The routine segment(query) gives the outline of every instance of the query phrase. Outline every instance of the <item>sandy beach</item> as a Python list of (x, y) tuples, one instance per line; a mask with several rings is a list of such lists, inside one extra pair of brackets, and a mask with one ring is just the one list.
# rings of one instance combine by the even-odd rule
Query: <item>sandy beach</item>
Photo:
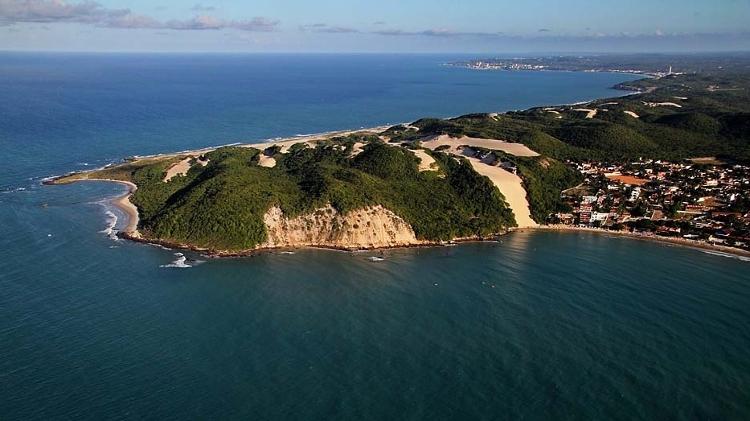
[(205, 153), (210, 152), (222, 147), (232, 146), (254, 148), (261, 150), (274, 146), (280, 146), (280, 153), (286, 153), (291, 146), (298, 143), (306, 143), (308, 144), (338, 136), (345, 136), (358, 133), (374, 132), (381, 133), (394, 125), (384, 125), (368, 128), (364, 128), (349, 130), (332, 131), (328, 132), (275, 139), (268, 139), (260, 141), (256, 143), (238, 142), (192, 150), (186, 150), (161, 154), (145, 155), (137, 155), (132, 157), (136, 159), (159, 158), (164, 158), (184, 156), (193, 156), (198, 157)]
[(137, 229), (138, 227), (139, 217), (137, 208), (130, 200), (131, 195), (137, 190), (137, 186), (131, 182), (112, 180), (102, 180), (105, 181), (113, 181), (128, 186), (128, 192), (112, 201), (112, 204), (116, 206), (127, 215), (127, 222), (125, 226), (122, 230), (123, 233), (133, 237), (140, 237), (140, 234)]
[(110, 200), (111, 204), (123, 212), (127, 218), (124, 228), (120, 232), (132, 238), (141, 238), (141, 235), (138, 231), (139, 216), (137, 207), (130, 201), (130, 198), (137, 189), (137, 185), (127, 181), (111, 179), (95, 178), (81, 178), (73, 181), (99, 181), (117, 183), (128, 187), (127, 192)]

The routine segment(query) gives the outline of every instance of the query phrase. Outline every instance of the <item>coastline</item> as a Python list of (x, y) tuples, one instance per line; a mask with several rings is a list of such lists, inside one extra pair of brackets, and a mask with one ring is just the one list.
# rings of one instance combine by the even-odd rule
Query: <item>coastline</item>
[(750, 251), (733, 247), (726, 246), (708, 243), (704, 241), (694, 240), (677, 237), (665, 237), (625, 231), (615, 231), (598, 228), (570, 226), (564, 225), (541, 225), (531, 228), (525, 228), (522, 230), (535, 231), (551, 231), (567, 233), (583, 232), (604, 235), (608, 235), (645, 241), (649, 241), (707, 251), (711, 251), (729, 254), (740, 257), (746, 258), (750, 258)]
[(362, 252), (382, 251), (386, 250), (441, 247), (448, 247), (466, 243), (497, 242), (499, 238), (517, 230), (512, 228), (504, 232), (484, 237), (476, 236), (458, 238), (448, 241), (423, 242), (393, 246), (373, 247), (348, 247), (317, 245), (309, 245), (293, 247), (264, 247), (252, 249), (235, 251), (222, 251), (170, 241), (143, 237), (138, 232), (136, 237), (131, 233), (119, 232), (118, 236), (135, 242), (172, 249), (196, 252), (208, 258), (234, 258), (251, 257), (262, 253), (309, 249), (315, 249), (336, 251), (353, 253)]
[[(335, 130), (312, 134), (299, 135), (284, 137), (260, 139), (255, 143), (248, 143), (247, 141), (231, 143), (189, 150), (148, 155), (136, 155), (129, 157), (132, 159), (139, 159), (162, 158), (201, 154), (215, 150), (219, 148), (233, 146), (251, 148), (256, 148), (262, 150), (272, 146), (277, 145), (283, 148), (287, 148), (296, 143), (305, 143), (328, 139), (329, 138), (365, 132), (382, 132), (393, 126), (408, 124), (410, 123), (395, 123), (397, 124), (376, 126), (367, 128)], [(118, 164), (114, 163), (98, 169), (101, 169)]]
[(95, 180), (98, 181), (113, 181), (128, 187), (128, 191), (126, 193), (111, 200), (111, 203), (123, 212), (127, 217), (126, 225), (120, 232), (134, 238), (140, 238), (141, 236), (137, 229), (139, 221), (139, 216), (137, 207), (130, 201), (130, 198), (137, 189), (137, 185), (131, 182), (114, 180)]
[[(110, 203), (124, 213), (127, 218), (126, 225), (117, 235), (122, 238), (141, 243), (197, 252), (212, 258), (232, 258), (253, 256), (259, 253), (310, 248), (352, 252), (372, 251), (379, 250), (412, 248), (441, 247), (473, 242), (489, 242), (498, 241), (499, 237), (515, 232), (551, 231), (565, 233), (578, 233), (582, 232), (603, 235), (608, 235), (644, 241), (649, 241), (701, 250), (728, 254), (739, 257), (750, 259), (750, 251), (732, 247), (708, 243), (703, 241), (672, 237), (665, 237), (625, 231), (616, 231), (590, 227), (582, 227), (563, 225), (547, 225), (541, 224), (508, 229), (504, 232), (485, 237), (475, 236), (455, 239), (448, 241), (426, 242), (415, 244), (383, 247), (353, 248), (330, 246), (269, 247), (237, 251), (218, 251), (186, 244), (157, 239), (143, 237), (137, 229), (139, 218), (137, 207), (129, 200), (131, 196), (137, 189), (137, 185), (127, 181), (111, 179), (93, 178), (85, 178), (73, 181), (100, 181), (117, 183), (129, 187), (127, 192), (110, 200)], [(55, 184), (53, 178), (50, 183)]]
[[(498, 241), (498, 237), (516, 231), (531, 231), (584, 232), (609, 235), (669, 244), (750, 258), (750, 251), (738, 248), (678, 237), (663, 237), (650, 233), (615, 231), (598, 228), (538, 224), (530, 218), (517, 228), (510, 228), (504, 232), (485, 237), (475, 236), (444, 241), (421, 241), (417, 243), (391, 246), (355, 247), (316, 245), (308, 245), (285, 247), (265, 247), (235, 251), (214, 250), (160, 239), (145, 238), (138, 230), (139, 216), (137, 207), (129, 200), (138, 187), (132, 182), (117, 179), (99, 178), (88, 178), (87, 175), (109, 167), (119, 165), (119, 163), (111, 163), (103, 167), (82, 172), (72, 172), (64, 175), (51, 177), (42, 182), (46, 184), (64, 184), (80, 181), (100, 181), (117, 183), (127, 186), (128, 190), (122, 195), (109, 199), (109, 203), (118, 208), (126, 217), (125, 226), (116, 234), (120, 237), (137, 242), (202, 253), (212, 257), (242, 257), (272, 251), (314, 248), (352, 252), (404, 248), (448, 246), (468, 242)], [(293, 145), (300, 143), (310, 143), (335, 137), (361, 133), (372, 133), (379, 134), (393, 126), (389, 124), (366, 128), (343, 130), (335, 130), (318, 133), (275, 138), (259, 139), (256, 143), (238, 142), (189, 150), (148, 155), (134, 155), (124, 160), (160, 159), (203, 154), (227, 146), (263, 149), (273, 146), (279, 146), (283, 151)], [(628, 92), (619, 97), (648, 93), (652, 90), (628, 86), (623, 82), (611, 87), (611, 89)], [(557, 105), (563, 107), (580, 105), (608, 99), (597, 98), (570, 104)], [(80, 174), (84, 177), (71, 180), (62, 180), (74, 174)], [(479, 173), (489, 177), (501, 192), (505, 193), (491, 175)], [(646, 80), (659, 77), (645, 73), (640, 75)], [(409, 126), (411, 123), (396, 123), (403, 125)], [(543, 108), (540, 106), (529, 109)]]
[(137, 185), (131, 182), (122, 180), (98, 178), (82, 178), (67, 182), (58, 182), (59, 177), (54, 177), (43, 182), (45, 184), (70, 184), (83, 181), (95, 181), (116, 183), (127, 187), (127, 191), (123, 194), (107, 199), (110, 204), (120, 210), (126, 217), (125, 227), (117, 233), (119, 236), (131, 239), (140, 239), (141, 235), (137, 229), (139, 221), (139, 216), (137, 207), (129, 199), (137, 189)]

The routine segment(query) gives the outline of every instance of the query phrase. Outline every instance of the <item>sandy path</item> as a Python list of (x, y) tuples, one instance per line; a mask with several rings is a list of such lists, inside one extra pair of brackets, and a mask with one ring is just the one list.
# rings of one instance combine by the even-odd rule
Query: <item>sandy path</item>
[(540, 155), (521, 143), (513, 143), (501, 140), (493, 139), (488, 139), (474, 138), (465, 136), (460, 138), (454, 138), (447, 135), (440, 135), (429, 140), (422, 142), (422, 146), (432, 150), (440, 146), (445, 145), (451, 146), (450, 151), (459, 155), (461, 154), (457, 147), (464, 145), (484, 148), (488, 149), (497, 150), (516, 156), (529, 157), (538, 156)]
[(587, 119), (591, 119), (595, 117), (597, 115), (598, 111), (597, 109), (579, 108), (575, 109), (572, 110), (574, 111), (583, 112), (587, 113), (585, 117)]
[(644, 105), (651, 107), (665, 107), (663, 106), (671, 107), (682, 108), (682, 105), (671, 102), (643, 102)]
[(634, 118), (639, 118), (639, 115), (636, 113), (632, 111), (626, 111), (628, 110), (622, 112), (626, 113), (625, 114), (630, 116)]
[(204, 167), (208, 164), (209, 160), (197, 159), (191, 155), (171, 166), (166, 172), (163, 182), (168, 182), (173, 178), (178, 175), (185, 176), (191, 167), (191, 162), (194, 158), (196, 163)]
[(173, 165), (167, 170), (163, 181), (166, 182), (170, 181), (172, 178), (178, 175), (186, 175), (191, 166), (190, 161), (194, 158), (188, 157), (184, 159)]
[(411, 151), (420, 159), (419, 167), (419, 171), (427, 171), (434, 170), (437, 168), (433, 168), (433, 165), (436, 164), (434, 158), (428, 154), (422, 149), (416, 149)]

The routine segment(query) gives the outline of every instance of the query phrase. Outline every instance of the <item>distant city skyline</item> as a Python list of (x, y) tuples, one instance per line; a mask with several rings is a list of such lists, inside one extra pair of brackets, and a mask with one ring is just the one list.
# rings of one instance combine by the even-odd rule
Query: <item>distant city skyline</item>
[(0, 50), (192, 52), (430, 52), (434, 53), (571, 52), (673, 52), (750, 50), (750, 31), (746, 28), (750, 17), (750, 0), (699, 1), (695, 0), (635, 1), (506, 1), (476, 0), (460, 2), (443, 0), (406, 2), (393, 0), (374, 2), (360, 1), (320, 0), (316, 2), (259, 0), (251, 3), (225, 0), (186, 2), (173, 0), (135, 1), (106, 0), (0, 0)]

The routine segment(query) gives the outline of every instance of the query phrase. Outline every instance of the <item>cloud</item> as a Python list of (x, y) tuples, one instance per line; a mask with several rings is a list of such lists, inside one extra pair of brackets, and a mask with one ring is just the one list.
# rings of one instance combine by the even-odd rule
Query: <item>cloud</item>
[(246, 31), (269, 32), (277, 30), (280, 21), (257, 17), (247, 20), (226, 20), (207, 15), (199, 15), (187, 20), (171, 20), (164, 22), (149, 16), (135, 13), (128, 9), (109, 9), (94, 1), (86, 0), (76, 3), (69, 3), (63, 0), (0, 0), (0, 24), (29, 23), (79, 23), (90, 24), (102, 27), (132, 29), (208, 30), (229, 29), (234, 29)]
[(130, 9), (108, 9), (93, 1), (87, 0), (77, 3), (70, 3), (60, 0), (0, 0), (0, 21), (11, 23), (22, 22), (42, 23), (53, 22), (65, 22), (94, 23), (113, 18), (117, 18), (130, 13)]
[(216, 10), (216, 7), (212, 6), (205, 6), (201, 3), (197, 3), (190, 9), (193, 11), (201, 12), (214, 11)]
[(323, 23), (316, 23), (314, 24), (304, 25), (300, 26), (300, 30), (305, 32), (328, 33), (358, 33), (361, 31), (355, 28), (339, 26), (331, 26), (327, 24)]
[(315, 23), (313, 24), (302, 25), (299, 27), (300, 31), (308, 32), (327, 33), (356, 33), (360, 31), (354, 28), (338, 26), (331, 26), (325, 23)]
[(538, 32), (541, 33), (546, 33), (551, 32), (551, 30), (546, 28), (545, 28), (538, 29)]
[(384, 21), (376, 21), (372, 23), (374, 24), (372, 25), (383, 25), (387, 23)]
[(396, 29), (388, 29), (386, 30), (379, 30), (371, 32), (373, 34), (388, 36), (415, 36), (438, 37), (495, 37), (502, 36), (503, 32), (467, 32), (453, 31), (446, 29), (430, 29), (419, 31), (407, 31)]
[(129, 29), (142, 28), (163, 28), (162, 23), (148, 16), (129, 13), (125, 15), (110, 19), (102, 23), (102, 26), (113, 28), (125, 28)]

